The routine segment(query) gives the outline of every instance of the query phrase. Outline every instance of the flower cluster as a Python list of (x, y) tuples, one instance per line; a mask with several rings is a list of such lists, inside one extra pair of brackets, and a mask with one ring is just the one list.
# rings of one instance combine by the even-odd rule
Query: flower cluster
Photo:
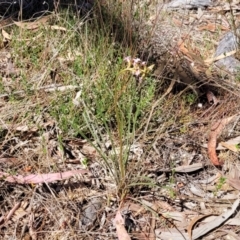
[(123, 70), (126, 71), (130, 71), (133, 75), (134, 76), (140, 81), (142, 81), (146, 75), (148, 75), (153, 69), (154, 65), (147, 66), (147, 63), (138, 58), (133, 58), (130, 56), (128, 56), (124, 58), (124, 61), (127, 62), (127, 68)]

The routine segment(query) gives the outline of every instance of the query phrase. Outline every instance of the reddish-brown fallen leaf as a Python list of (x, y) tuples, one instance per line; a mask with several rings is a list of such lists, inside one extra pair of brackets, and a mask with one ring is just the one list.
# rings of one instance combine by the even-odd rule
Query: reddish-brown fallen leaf
[(177, 45), (178, 47), (178, 51), (184, 54), (185, 55), (184, 57), (193, 63), (195, 62), (201, 64), (203, 64), (203, 62), (200, 57), (200, 53), (198, 49), (194, 48), (194, 49), (190, 47), (190, 48), (187, 47), (185, 43), (186, 43), (186, 39), (187, 41), (189, 37), (187, 34), (186, 36), (182, 36), (182, 39), (178, 41)]
[(73, 171), (68, 171), (64, 172), (43, 174), (33, 174), (26, 176), (19, 175), (13, 176), (9, 175), (9, 174), (4, 172), (0, 172), (0, 178), (4, 179), (5, 181), (13, 183), (26, 184), (35, 184), (42, 183), (51, 182), (59, 180), (64, 180), (69, 178), (75, 175), (80, 174), (89, 173), (89, 171), (87, 170), (71, 170)]
[(228, 28), (222, 25), (214, 23), (208, 22), (208, 24), (203, 26), (198, 27), (198, 29), (199, 31), (206, 30), (213, 32), (217, 31), (215, 30), (219, 28), (222, 30), (229, 30)]
[(198, 27), (198, 29), (199, 31), (206, 30), (213, 32), (215, 32), (216, 28), (216, 24), (209, 23), (206, 25)]
[(215, 166), (219, 166), (223, 164), (219, 162), (216, 151), (217, 139), (217, 138), (216, 134), (212, 134), (209, 139), (208, 144), (208, 154), (211, 161)]
[(31, 172), (32, 168), (33, 170), (32, 166), (27, 166), (23, 168), (23, 171), (26, 172)]
[(121, 240), (131, 240), (130, 236), (128, 234), (124, 226), (124, 220), (121, 215), (120, 211), (118, 210), (115, 218), (114, 221), (116, 227), (118, 239)]
[(215, 166), (220, 166), (223, 164), (219, 162), (216, 151), (217, 142), (217, 138), (221, 135), (222, 131), (227, 124), (232, 121), (232, 120), (235, 116), (236, 115), (229, 117), (218, 121), (213, 124), (211, 128), (211, 131), (209, 135), (208, 148), (208, 154), (211, 161)]
[(192, 239), (192, 234), (193, 228), (198, 221), (202, 219), (212, 215), (213, 214), (211, 214), (207, 215), (199, 216), (193, 219), (189, 224), (187, 228), (187, 231), (190, 239)]
[(189, 51), (185, 46), (184, 41), (183, 40), (179, 40), (177, 44), (178, 46), (178, 50), (182, 53), (186, 55), (188, 55)]
[(183, 24), (184, 23), (176, 18), (173, 18), (172, 20), (174, 25), (178, 27), (181, 27)]

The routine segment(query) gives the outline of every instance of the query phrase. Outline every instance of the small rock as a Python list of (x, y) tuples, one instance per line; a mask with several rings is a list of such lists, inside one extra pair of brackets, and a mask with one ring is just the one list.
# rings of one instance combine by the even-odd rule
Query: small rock
[[(221, 55), (238, 49), (238, 39), (233, 32), (229, 32), (227, 33), (226, 33), (219, 43), (214, 57), (217, 57)], [(220, 60), (216, 61), (216, 66), (223, 68), (229, 72), (229, 73), (233, 74), (237, 73), (238, 70), (239, 72), (240, 65), (240, 61), (237, 59), (232, 55), (233, 56), (226, 57)], [(240, 28), (238, 30), (240, 33)]]
[(174, 0), (172, 1), (166, 5), (166, 8), (173, 9), (179, 9), (177, 8), (186, 9), (192, 9), (205, 8), (213, 5), (212, 1), (210, 0)]
[(100, 210), (102, 207), (102, 200), (99, 198), (95, 198), (91, 199), (83, 211), (80, 221), (79, 228), (82, 229), (89, 229), (92, 227), (93, 227), (94, 222), (97, 220), (98, 214)]

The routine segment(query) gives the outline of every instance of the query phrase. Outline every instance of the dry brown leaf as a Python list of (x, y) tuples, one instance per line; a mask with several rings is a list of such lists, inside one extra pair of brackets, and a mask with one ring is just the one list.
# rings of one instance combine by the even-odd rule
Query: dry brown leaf
[[(238, 191), (234, 191), (231, 187), (230, 193), (228, 193), (222, 197), (222, 199), (227, 200), (236, 200), (238, 197), (239, 193)], [(225, 192), (229, 191), (230, 187), (230, 184), (229, 183), (225, 183), (221, 190), (224, 189), (224, 191), (227, 191)], [(239, 221), (240, 223), (240, 219), (239, 217)]]
[(38, 128), (35, 126), (31, 127), (31, 128), (26, 125), (9, 124), (5, 124), (1, 125), (0, 123), (0, 125), (3, 129), (7, 129), (12, 131), (15, 130), (13, 131), (26, 132), (34, 132), (38, 131)]
[(83, 145), (81, 152), (85, 155), (95, 157), (99, 155), (96, 149), (96, 148), (91, 145), (87, 143)]
[(150, 224), (150, 231), (148, 237), (150, 239), (156, 239), (155, 231), (156, 223), (156, 214), (157, 208), (158, 208), (156, 204), (154, 203), (153, 207), (152, 208), (152, 216)]
[(23, 171), (26, 172), (31, 172), (33, 168), (32, 166), (27, 166), (23, 168)]
[(236, 115), (229, 117), (218, 121), (213, 124), (211, 128), (211, 131), (209, 135), (208, 148), (208, 154), (211, 161), (215, 166), (220, 166), (223, 164), (219, 162), (216, 151), (217, 142), (217, 138), (220, 136), (222, 131), (227, 124), (232, 121), (232, 120), (235, 116)]
[[(227, 234), (226, 239), (236, 240), (240, 240), (239, 236), (235, 233), (233, 231), (229, 231), (221, 229), (217, 230), (218, 231), (223, 232)], [(231, 236), (231, 238), (228, 237)]]
[(183, 22), (175, 18), (172, 19), (172, 20), (175, 26), (180, 27), (183, 25)]
[(207, 195), (206, 194), (199, 186), (192, 184), (190, 184), (190, 189), (188, 190), (192, 191), (190, 192), (197, 196), (203, 198)]
[(0, 25), (0, 29), (1, 29), (8, 26), (12, 23), (11, 18), (5, 18), (1, 17)]
[(49, 27), (53, 30), (67, 31), (67, 29), (66, 28), (55, 25)]
[(183, 40), (178, 41), (178, 45), (177, 43), (178, 47), (178, 50), (183, 53), (183, 54), (188, 55), (189, 52), (187, 48), (186, 48)]
[(116, 227), (118, 239), (121, 240), (131, 240), (131, 239), (126, 230), (124, 226), (124, 220), (121, 215), (120, 211), (118, 210), (115, 218), (114, 221)]
[(15, 221), (17, 221), (26, 215), (27, 215), (30, 209), (28, 207), (28, 202), (21, 202), (21, 203), (20, 207), (16, 210), (13, 217), (13, 221), (17, 222)]
[(2, 30), (2, 34), (4, 38), (4, 39), (11, 40), (12, 39), (11, 35), (7, 33), (3, 28)]
[(221, 166), (223, 164), (219, 162), (216, 151), (217, 139), (217, 138), (216, 134), (212, 134), (208, 142), (208, 154), (210, 159), (213, 164), (213, 165), (217, 166)]
[(216, 12), (215, 13), (219, 12), (223, 13), (227, 11), (239, 10), (240, 9), (239, 4), (239, 0), (232, 0), (230, 5), (228, 1), (222, 1), (222, 2), (219, 6), (219, 4), (216, 6), (211, 7), (208, 9), (212, 12)]
[(227, 179), (227, 183), (233, 187), (238, 190), (240, 190), (240, 180), (235, 178), (228, 177)]
[(163, 210), (172, 211), (173, 213), (174, 209), (169, 203), (168, 203), (164, 201), (159, 201), (161, 200), (157, 201), (156, 200), (156, 204), (158, 207), (159, 208), (162, 210), (163, 208)]
[(50, 15), (44, 17), (42, 17), (38, 20), (33, 22), (21, 22), (13, 21), (15, 25), (16, 25), (21, 28), (30, 30), (34, 30), (45, 24), (46, 24), (46, 22), (50, 19)]
[(227, 140), (229, 141), (219, 143), (222, 144), (220, 145), (234, 152), (238, 152), (240, 151), (239, 147), (240, 141), (240, 136), (237, 137), (232, 139)]
[(198, 29), (199, 31), (206, 30), (213, 32), (217, 31), (215, 30), (218, 29), (220, 28), (222, 30), (229, 30), (229, 29), (222, 25), (209, 22), (207, 23), (209, 24), (202, 26), (198, 27)]
[(220, 144), (224, 147), (234, 152), (239, 152), (240, 151), (238, 146), (237, 148), (236, 144), (234, 145), (235, 144), (230, 144), (226, 142), (221, 142)]
[(172, 212), (166, 212), (162, 213), (162, 216), (166, 218), (167, 219), (172, 219), (178, 221), (182, 223), (185, 223), (186, 221), (186, 217), (185, 213), (176, 211)]
[(208, 23), (207, 25), (201, 26), (197, 28), (199, 31), (206, 30), (213, 32), (215, 32), (216, 28), (216, 24)]
[(180, 172), (184, 173), (193, 172), (198, 170), (204, 167), (205, 166), (201, 163), (193, 163), (195, 164), (180, 166), (175, 168), (174, 171), (176, 172)]
[(208, 184), (215, 183), (219, 181), (219, 178), (223, 177), (222, 176), (222, 174), (218, 172), (217, 171), (216, 175), (213, 176), (208, 178), (205, 178), (201, 180), (199, 180), (199, 183), (204, 184)]
[(129, 210), (133, 213), (134, 217), (139, 216), (137, 215), (143, 214), (146, 210), (142, 205), (137, 203), (132, 203), (132, 202), (128, 204), (128, 203), (123, 204), (125, 205), (124, 208), (120, 209), (122, 210), (125, 209)]
[(188, 37), (189, 36), (186, 36), (184, 37), (179, 41), (178, 40), (177, 46), (178, 44), (178, 51), (179, 51), (185, 55), (184, 58), (185, 58), (189, 61), (193, 63), (197, 63), (201, 65), (204, 65), (204, 63), (201, 58), (200, 55), (199, 49), (190, 47), (190, 49), (187, 48), (185, 44), (185, 42)]
[(213, 214), (208, 214), (210, 215), (199, 216), (194, 218), (190, 223), (187, 228), (187, 230), (190, 240), (192, 239), (192, 234), (193, 228), (198, 221), (202, 219), (212, 215)]
[(230, 225), (235, 226), (233, 225), (238, 226), (240, 226), (240, 218), (239, 217), (236, 217), (232, 218), (227, 221), (226, 221), (224, 225)]
[(19, 163), (20, 162), (18, 158), (10, 157), (8, 158), (0, 158), (0, 163), (2, 167), (4, 163), (5, 164), (8, 166), (13, 166)]
[(188, 235), (184, 232), (182, 232), (178, 229), (172, 228), (170, 228), (166, 230), (166, 228), (160, 228), (155, 230), (155, 233), (157, 237), (157, 239), (166, 240), (189, 240), (189, 239)]

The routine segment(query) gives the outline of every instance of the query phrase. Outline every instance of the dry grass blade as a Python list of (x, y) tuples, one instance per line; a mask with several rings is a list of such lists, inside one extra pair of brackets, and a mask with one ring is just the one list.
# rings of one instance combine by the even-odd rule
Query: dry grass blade
[(208, 64), (212, 64), (214, 62), (225, 58), (233, 55), (238, 51), (236, 50), (234, 50), (220, 55), (219, 56), (214, 58), (206, 59), (204, 62)]

